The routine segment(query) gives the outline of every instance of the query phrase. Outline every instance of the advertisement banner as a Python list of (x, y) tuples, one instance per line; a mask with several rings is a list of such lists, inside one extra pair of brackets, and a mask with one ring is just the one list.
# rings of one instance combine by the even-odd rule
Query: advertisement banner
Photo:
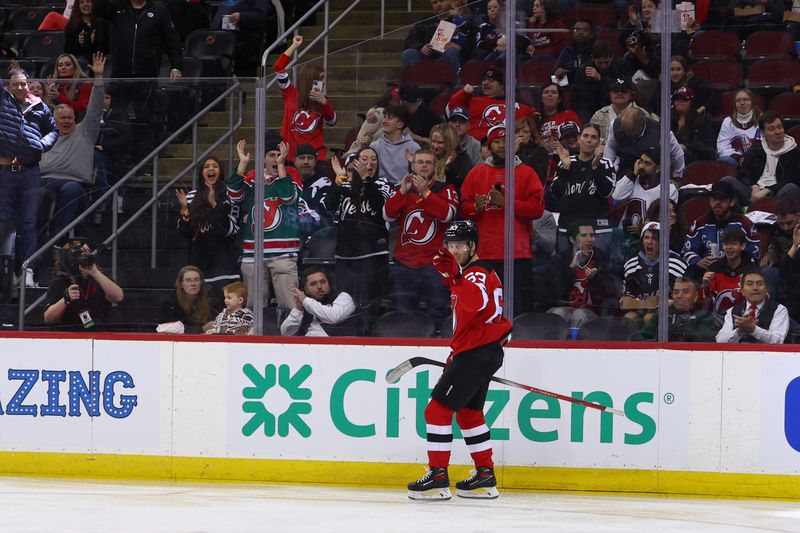
[(158, 453), (160, 364), (157, 343), (100, 342), (89, 339), (0, 339), (0, 451), (101, 452), (137, 453), (147, 451)]
[(796, 354), (764, 354), (761, 361), (760, 429), (759, 433), (760, 449), (760, 463), (765, 473), (787, 473), (796, 474), (800, 473), (800, 360)]

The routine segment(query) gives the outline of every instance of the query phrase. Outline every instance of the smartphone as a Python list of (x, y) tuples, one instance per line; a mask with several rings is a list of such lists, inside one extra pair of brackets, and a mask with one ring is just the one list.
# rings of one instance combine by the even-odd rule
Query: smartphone
[(312, 90), (318, 92), (323, 93), (325, 92), (325, 88), (324, 83), (322, 80), (313, 80), (312, 83)]

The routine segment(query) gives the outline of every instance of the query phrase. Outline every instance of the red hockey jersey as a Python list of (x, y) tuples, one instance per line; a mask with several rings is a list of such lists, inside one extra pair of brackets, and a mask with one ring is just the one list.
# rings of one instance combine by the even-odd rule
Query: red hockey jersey
[[(479, 258), (490, 260), (502, 260), (504, 256), (504, 210), (487, 202), (483, 210), (477, 211), (475, 200), (477, 196), (487, 196), (495, 184), (500, 187), (501, 192), (505, 195), (505, 176), (503, 167), (495, 167), (487, 162), (474, 167), (465, 178), (461, 188), (462, 202), (459, 210), (463, 218), (473, 220), (477, 224), (479, 235)], [(514, 258), (531, 258), (531, 221), (542, 216), (544, 209), (544, 189), (536, 171), (532, 168), (517, 161), (515, 173), (515, 199), (514, 203), (515, 213)]]
[[(468, 109), (470, 120), (470, 135), (479, 141), (485, 137), (487, 132), (492, 126), (504, 123), (506, 116), (505, 100), (483, 96), (472, 96), (461, 89), (451, 96), (447, 109), (448, 115), (455, 107), (464, 107)], [(515, 121), (527, 116), (533, 116), (535, 109), (527, 105), (516, 102)]]
[(446, 226), (456, 217), (458, 206), (458, 195), (453, 185), (435, 181), (431, 188), (431, 192), (425, 199), (412, 189), (405, 195), (394, 189), (392, 196), (384, 203), (383, 216), (387, 222), (397, 221), (399, 231), (393, 253), (394, 258), (406, 267), (419, 268), (430, 265), (433, 257), (442, 245)]
[(490, 264), (478, 261), (467, 266), (462, 275), (451, 288), (451, 302), (454, 332), (450, 343), (452, 354), (456, 356), (461, 353), (486, 344), (497, 342), (504, 344), (509, 340), (512, 327), (511, 322), (502, 316), (503, 308), (503, 292), (502, 283)]
[(337, 118), (329, 99), (322, 108), (321, 113), (303, 109), (298, 109), (297, 103), (298, 99), (297, 89), (290, 83), (288, 74), (285, 69), (291, 59), (282, 53), (274, 65), (283, 100), (284, 112), (281, 133), (281, 137), (288, 143), (290, 148), (287, 160), (292, 161), (297, 147), (302, 144), (308, 144), (314, 147), (318, 153), (317, 160), (327, 160), (327, 150), (325, 144), (323, 130), (323, 122), (330, 126), (335, 125)]

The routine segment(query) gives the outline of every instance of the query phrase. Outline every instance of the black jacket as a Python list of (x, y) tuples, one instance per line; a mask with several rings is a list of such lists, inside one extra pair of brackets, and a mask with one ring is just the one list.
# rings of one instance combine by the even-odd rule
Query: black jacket
[(111, 21), (110, 38), (113, 60), (112, 77), (156, 77), (159, 73), (161, 58), (164, 53), (168, 55), (171, 68), (181, 70), (183, 54), (182, 46), (168, 10), (161, 4), (156, 4), (151, 0), (147, 0), (142, 10), (134, 10), (129, 0), (96, 0), (95, 11), (104, 18)]
[[(761, 143), (756, 143), (746, 153), (739, 171), (738, 178), (743, 184), (749, 187), (757, 183), (763, 173), (766, 162), (767, 155)], [(794, 183), (800, 185), (797, 173), (800, 168), (800, 148), (797, 147), (779, 156), (775, 171), (776, 185), (769, 188), (775, 193), (788, 183)], [(767, 141), (762, 140), (762, 143)]]

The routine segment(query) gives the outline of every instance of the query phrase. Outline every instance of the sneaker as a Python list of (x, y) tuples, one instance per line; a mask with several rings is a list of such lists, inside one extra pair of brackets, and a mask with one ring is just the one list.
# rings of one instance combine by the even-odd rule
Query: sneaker
[(416, 500), (448, 500), (452, 497), (449, 486), (450, 484), (447, 469), (442, 467), (431, 467), (422, 478), (408, 484), (408, 498)]
[(459, 497), (468, 498), (495, 499), (499, 497), (499, 493), (496, 487), (496, 478), (492, 468), (488, 467), (479, 467), (471, 471), (471, 476), (464, 480), (456, 483), (456, 493)]
[(26, 268), (25, 275), (25, 286), (28, 288), (33, 288), (37, 287), (37, 285), (34, 279), (34, 273), (32, 268)]

